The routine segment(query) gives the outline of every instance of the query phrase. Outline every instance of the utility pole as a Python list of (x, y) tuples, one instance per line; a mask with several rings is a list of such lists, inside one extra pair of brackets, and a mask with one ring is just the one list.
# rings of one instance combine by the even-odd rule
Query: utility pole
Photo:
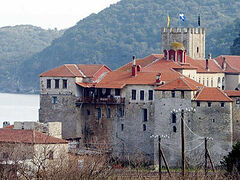
[(181, 115), (181, 131), (182, 147), (182, 175), (184, 178), (185, 174), (185, 131), (184, 116), (184, 111), (182, 108)]
[(158, 155), (159, 169), (159, 180), (161, 180), (162, 172), (161, 159), (162, 155), (161, 150), (161, 138), (159, 134), (158, 137)]
[(207, 138), (205, 138), (205, 177), (207, 174), (207, 161), (208, 157), (207, 144)]

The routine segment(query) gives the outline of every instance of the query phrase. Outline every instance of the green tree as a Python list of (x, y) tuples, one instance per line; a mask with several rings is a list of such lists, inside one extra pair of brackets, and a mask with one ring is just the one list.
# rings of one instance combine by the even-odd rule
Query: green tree
[(228, 172), (231, 173), (235, 170), (233, 169), (236, 168), (240, 173), (240, 142), (238, 142), (234, 145), (233, 146), (231, 153), (230, 151), (228, 155), (224, 157), (223, 161), (221, 163)]

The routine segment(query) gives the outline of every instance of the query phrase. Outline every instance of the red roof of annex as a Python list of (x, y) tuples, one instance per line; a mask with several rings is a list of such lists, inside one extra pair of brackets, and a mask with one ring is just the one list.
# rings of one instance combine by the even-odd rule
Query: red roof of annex
[(63, 144), (68, 143), (68, 141), (50, 136), (46, 134), (33, 130), (20, 130), (5, 128), (1, 128), (0, 131), (0, 143), (15, 143), (34, 144)]

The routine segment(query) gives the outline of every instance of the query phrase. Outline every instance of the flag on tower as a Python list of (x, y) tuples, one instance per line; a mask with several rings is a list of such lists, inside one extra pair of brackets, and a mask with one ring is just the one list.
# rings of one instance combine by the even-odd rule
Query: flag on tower
[(185, 21), (185, 17), (184, 13), (180, 12), (179, 15), (180, 20)]
[(170, 18), (168, 14), (167, 19), (167, 27), (169, 27), (170, 23)]

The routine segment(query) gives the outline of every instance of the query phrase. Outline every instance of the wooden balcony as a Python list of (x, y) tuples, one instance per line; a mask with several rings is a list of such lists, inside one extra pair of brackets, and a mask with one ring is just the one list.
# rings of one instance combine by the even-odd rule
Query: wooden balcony
[(80, 105), (85, 103), (86, 104), (106, 104), (110, 105), (113, 104), (111, 105), (118, 104), (124, 104), (125, 102), (125, 98), (117, 97), (98, 98), (88, 97), (84, 97), (82, 98), (77, 98), (76, 101), (76, 106), (80, 106)]

